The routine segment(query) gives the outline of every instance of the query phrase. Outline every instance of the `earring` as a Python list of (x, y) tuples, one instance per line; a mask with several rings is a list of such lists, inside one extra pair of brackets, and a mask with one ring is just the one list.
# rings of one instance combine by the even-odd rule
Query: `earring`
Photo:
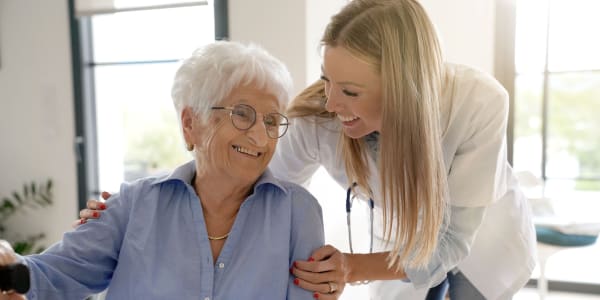
[(191, 151), (190, 152), (194, 150), (194, 144), (188, 143), (190, 144), (186, 144), (187, 151)]

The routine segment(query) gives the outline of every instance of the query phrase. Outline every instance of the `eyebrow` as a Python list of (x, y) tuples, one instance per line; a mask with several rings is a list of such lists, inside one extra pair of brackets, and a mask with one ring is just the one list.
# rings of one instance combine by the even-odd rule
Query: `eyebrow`
[[(350, 85), (355, 86), (361, 88), (366, 88), (365, 85), (360, 84), (355, 82), (349, 81), (344, 81), (340, 82), (336, 82), (337, 84), (344, 85)], [(322, 64), (321, 67), (321, 72), (324, 77), (328, 78), (325, 74), (324, 69)]]

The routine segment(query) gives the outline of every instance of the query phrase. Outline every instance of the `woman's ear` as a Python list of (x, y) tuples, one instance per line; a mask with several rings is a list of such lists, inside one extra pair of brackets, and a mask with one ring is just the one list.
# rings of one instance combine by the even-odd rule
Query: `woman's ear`
[(189, 107), (185, 107), (181, 113), (181, 125), (183, 133), (184, 138), (187, 146), (189, 148), (195, 144), (195, 136), (194, 132), (196, 115), (193, 110)]

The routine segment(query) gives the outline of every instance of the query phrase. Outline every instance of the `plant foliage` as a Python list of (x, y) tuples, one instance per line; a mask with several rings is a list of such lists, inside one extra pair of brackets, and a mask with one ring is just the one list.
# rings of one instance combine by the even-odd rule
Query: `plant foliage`
[(12, 245), (16, 253), (23, 254), (39, 253), (44, 250), (44, 246), (38, 245), (39, 241), (45, 237), (44, 233), (36, 234), (24, 237), (14, 234), (14, 236), (8, 236), (8, 229), (6, 226), (7, 221), (13, 216), (20, 213), (27, 213), (28, 211), (47, 207), (53, 204), (53, 182), (49, 178), (46, 182), (42, 183), (31, 182), (25, 183), (20, 191), (13, 191), (10, 196), (3, 197), (0, 203), (0, 237), (9, 241)]

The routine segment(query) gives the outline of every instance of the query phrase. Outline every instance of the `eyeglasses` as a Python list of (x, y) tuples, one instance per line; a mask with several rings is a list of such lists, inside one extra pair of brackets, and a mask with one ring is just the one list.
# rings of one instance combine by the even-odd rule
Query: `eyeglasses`
[[(255, 124), (257, 116), (256, 110), (251, 106), (244, 104), (239, 104), (229, 107), (212, 107), (213, 110), (226, 110), (230, 111), (230, 118), (235, 128), (244, 131), (250, 129)], [(277, 139), (283, 136), (287, 131), (289, 123), (288, 118), (282, 114), (278, 113), (269, 113), (267, 114), (263, 114), (263, 122), (266, 128), (267, 136), (273, 139)]]
[[(351, 210), (354, 198), (357, 196), (352, 194), (352, 189), (358, 185), (355, 181), (347, 190), (346, 197), (346, 206), (347, 222), (348, 234), (349, 248), (351, 253), (354, 253), (353, 249), (351, 229)], [(369, 198), (368, 204), (370, 209), (370, 252), (368, 253), (373, 253), (373, 218), (374, 202), (372, 198)]]

